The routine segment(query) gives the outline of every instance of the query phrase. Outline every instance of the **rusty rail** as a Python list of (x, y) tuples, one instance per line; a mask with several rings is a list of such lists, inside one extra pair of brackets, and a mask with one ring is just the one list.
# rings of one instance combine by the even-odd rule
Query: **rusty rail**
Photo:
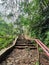
[(49, 48), (47, 48), (47, 46), (42, 43), (39, 39), (34, 39), (35, 42), (41, 47), (48, 57), (49, 57)]

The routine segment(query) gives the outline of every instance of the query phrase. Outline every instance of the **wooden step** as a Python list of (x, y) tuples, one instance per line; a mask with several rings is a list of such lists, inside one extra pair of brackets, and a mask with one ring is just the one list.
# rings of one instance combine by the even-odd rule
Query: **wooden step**
[(26, 48), (33, 49), (37, 49), (37, 47), (33, 46), (21, 45), (17, 46), (19, 45), (15, 46), (16, 48), (21, 49), (22, 47), (22, 49)]

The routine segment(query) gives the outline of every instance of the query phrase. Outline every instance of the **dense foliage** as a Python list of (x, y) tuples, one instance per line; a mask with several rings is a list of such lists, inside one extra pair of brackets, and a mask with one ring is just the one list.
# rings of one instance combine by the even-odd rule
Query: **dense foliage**
[[(20, 8), (19, 6), (19, 11), (20, 15), (18, 14), (16, 15), (19, 15), (18, 18), (14, 18), (17, 20), (15, 21), (14, 19), (15, 22), (14, 23), (10, 23), (8, 24), (3, 20), (1, 16), (0, 17), (0, 49), (1, 49), (9, 45), (9, 44), (13, 39), (16, 35), (23, 34), (25, 35), (26, 34), (34, 38), (38, 38), (42, 41), (49, 47), (49, 1), (47, 0), (25, 0), (19, 3)], [(14, 9), (12, 8), (13, 6), (14, 6), (14, 8), (17, 3), (14, 5), (13, 5), (12, 3), (12, 7), (10, 7), (12, 10), (11, 11), (9, 15), (5, 15), (9, 18), (7, 19), (12, 18), (13, 18), (16, 13), (15, 12), (13, 16), (11, 13), (12, 11), (12, 13), (17, 9)], [(6, 3), (6, 6), (8, 6), (8, 9), (9, 7)], [(10, 0), (9, 2), (11, 3)], [(7, 0), (6, 2), (8, 2)], [(9, 5), (11, 6), (10, 4)]]
[[(49, 45), (49, 1), (47, 0), (31, 0), (31, 2), (29, 2), (29, 0), (26, 1), (26, 0), (23, 2), (22, 1), (21, 7), (22, 5), (21, 9), (23, 12), (20, 18), (20, 20), (24, 25), (28, 31), (30, 36), (32, 36), (34, 38), (38, 38), (44, 42), (48, 47)], [(28, 29), (27, 27), (28, 25)]]
[(8, 44), (11, 44), (15, 36), (15, 31), (13, 30), (15, 30), (12, 23), (7, 24), (2, 18), (0, 15), (0, 51), (3, 47), (4, 48), (8, 46), (10, 45)]

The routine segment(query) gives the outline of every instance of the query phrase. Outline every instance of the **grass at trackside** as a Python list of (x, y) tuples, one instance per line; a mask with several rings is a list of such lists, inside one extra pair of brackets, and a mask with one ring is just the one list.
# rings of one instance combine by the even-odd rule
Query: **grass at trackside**
[(8, 45), (12, 44), (12, 42), (15, 37), (9, 36), (11, 37), (5, 38), (0, 38), (0, 50), (4, 48), (10, 46)]

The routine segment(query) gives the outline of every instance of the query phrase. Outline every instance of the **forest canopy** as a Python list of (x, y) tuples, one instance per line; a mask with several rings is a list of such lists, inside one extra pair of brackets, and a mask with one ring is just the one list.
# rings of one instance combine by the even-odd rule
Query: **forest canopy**
[[(14, 39), (17, 35), (22, 34), (26, 35), (24, 34), (26, 34), (34, 38), (37, 38), (44, 42), (49, 48), (49, 1), (47, 0), (19, 0), (21, 1), (14, 0), (16, 1), (12, 0), (12, 3), (11, 0), (9, 2), (5, 0), (4, 1), (2, 0), (2, 6), (4, 6), (5, 7), (4, 11), (5, 9), (5, 13), (1, 12), (0, 13), (1, 13), (0, 17), (0, 49), (5, 47), (8, 46), (11, 41), (12, 39), (13, 41), (13, 37)], [(7, 13), (8, 9), (10, 9), (10, 13), (8, 15)], [(5, 39), (1, 38), (1, 37), (8, 37), (6, 41), (6, 38)], [(7, 20), (11, 23), (6, 23), (8, 22), (4, 19), (9, 19)], [(16, 10), (17, 8), (18, 6), (18, 10)], [(5, 5), (6, 2), (6, 6)], [(10, 19), (12, 20), (9, 20)]]
[(19, 19), (20, 19), (21, 23), (25, 26), (27, 30), (27, 35), (28, 33), (31, 37), (40, 39), (42, 41), (48, 46), (49, 46), (49, 1), (47, 0), (31, 0), (29, 3), (29, 0), (25, 0), (25, 1), (21, 3), (21, 11), (23, 12)]

